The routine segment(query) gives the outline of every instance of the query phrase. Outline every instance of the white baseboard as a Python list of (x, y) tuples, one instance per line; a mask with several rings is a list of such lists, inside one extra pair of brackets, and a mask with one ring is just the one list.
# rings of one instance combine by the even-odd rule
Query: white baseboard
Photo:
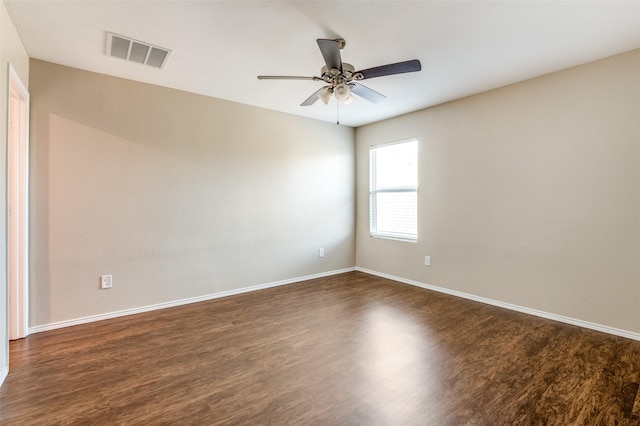
[(260, 290), (305, 281), (354, 271), (355, 267), (348, 268), (299, 277), (247, 287), (200, 296), (156, 304), (96, 315), (35, 326), (29, 328), (29, 333), (37, 333), (71, 326), (78, 325), (135, 314), (156, 310), (184, 305), (199, 302)]
[(359, 267), (356, 267), (355, 270), (426, 289), (462, 298), (519, 312), (544, 318), (581, 327), (598, 331), (622, 337), (640, 341), (640, 333), (632, 332), (568, 317), (499, 301), (478, 296), (471, 294), (419, 282)]
[[(482, 297), (471, 294), (432, 285), (360, 267), (351, 267), (342, 269), (263, 284), (232, 290), (184, 299), (113, 312), (36, 326), (29, 328), (29, 333), (35, 333), (119, 317), (210, 300), (299, 282), (354, 271), (358, 271), (426, 289), (470, 300), (556, 321), (602, 332), (634, 340), (640, 341), (640, 333), (628, 331), (538, 310)], [(0, 385), (7, 373), (6, 366), (0, 373)]]
[(1, 387), (3, 383), (8, 374), (8, 366), (4, 366), (0, 371), (0, 385)]

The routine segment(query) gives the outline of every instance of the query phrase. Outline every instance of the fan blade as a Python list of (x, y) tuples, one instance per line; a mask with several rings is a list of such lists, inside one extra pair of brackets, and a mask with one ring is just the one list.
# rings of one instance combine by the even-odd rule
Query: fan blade
[(317, 39), (317, 43), (319, 47), (326, 64), (329, 71), (333, 69), (337, 69), (342, 71), (342, 62), (340, 52), (340, 46), (339, 42), (335, 40), (325, 39)]
[(368, 87), (361, 84), (355, 83), (350, 83), (355, 86), (351, 89), (351, 92), (373, 103), (378, 103), (386, 98), (385, 96)]
[(416, 59), (392, 64), (375, 67), (359, 71), (355, 73), (356, 79), (360, 80), (390, 75), (420, 71), (421, 69), (421, 64), (419, 60)]
[(317, 79), (317, 77), (295, 76), (257, 76), (258, 79), (263, 80), (313, 80)]
[(301, 106), (308, 106), (312, 105), (319, 99), (319, 95), (325, 87), (321, 87), (320, 89), (315, 92), (300, 105)]

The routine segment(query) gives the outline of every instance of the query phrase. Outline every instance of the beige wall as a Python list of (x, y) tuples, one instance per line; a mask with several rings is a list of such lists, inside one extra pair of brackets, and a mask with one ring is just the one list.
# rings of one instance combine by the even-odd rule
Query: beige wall
[(6, 213), (6, 197), (7, 183), (6, 179), (7, 131), (6, 127), (7, 119), (7, 99), (8, 63), (12, 64), (24, 85), (28, 87), (29, 69), (29, 58), (16, 30), (8, 14), (4, 3), (0, 1), (0, 138), (1, 142), (0, 157), (0, 174), (1, 178), (0, 191), (0, 237), (1, 242), (0, 247), (0, 305), (1, 309), (0, 314), (0, 374), (8, 365), (8, 349), (7, 286), (7, 276), (6, 253), (7, 244)]
[[(357, 248), (356, 263), (358, 267), (465, 293), (632, 332), (640, 333), (640, 49), (627, 53), (357, 129)], [(372, 238), (368, 235), (368, 150), (371, 145), (417, 136), (420, 142), (419, 240), (417, 244)], [(431, 255), (432, 267), (424, 266), (424, 255)]]
[[(353, 129), (234, 103), (32, 60), (30, 82), (32, 99), (31, 154), (31, 326), (42, 325), (338, 270), (355, 265), (354, 231), (355, 161)], [(98, 289), (100, 274), (113, 274), (114, 286), (110, 291)], [(325, 248), (325, 258), (318, 258), (318, 248)]]

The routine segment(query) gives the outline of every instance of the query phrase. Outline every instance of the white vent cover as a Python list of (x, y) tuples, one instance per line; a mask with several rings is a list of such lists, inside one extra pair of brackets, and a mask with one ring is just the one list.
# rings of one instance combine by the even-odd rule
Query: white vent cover
[(166, 63), (171, 51), (171, 50), (153, 45), (109, 32), (107, 32), (107, 55), (143, 64), (162, 69)]

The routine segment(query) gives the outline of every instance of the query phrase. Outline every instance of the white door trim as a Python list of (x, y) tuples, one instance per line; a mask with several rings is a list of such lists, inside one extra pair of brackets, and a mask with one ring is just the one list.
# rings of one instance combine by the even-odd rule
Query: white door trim
[(8, 310), (9, 340), (24, 338), (29, 334), (28, 323), (28, 203), (29, 125), (29, 94), (12, 65), (8, 63), (7, 132), (7, 216), (8, 245), (7, 250)]

